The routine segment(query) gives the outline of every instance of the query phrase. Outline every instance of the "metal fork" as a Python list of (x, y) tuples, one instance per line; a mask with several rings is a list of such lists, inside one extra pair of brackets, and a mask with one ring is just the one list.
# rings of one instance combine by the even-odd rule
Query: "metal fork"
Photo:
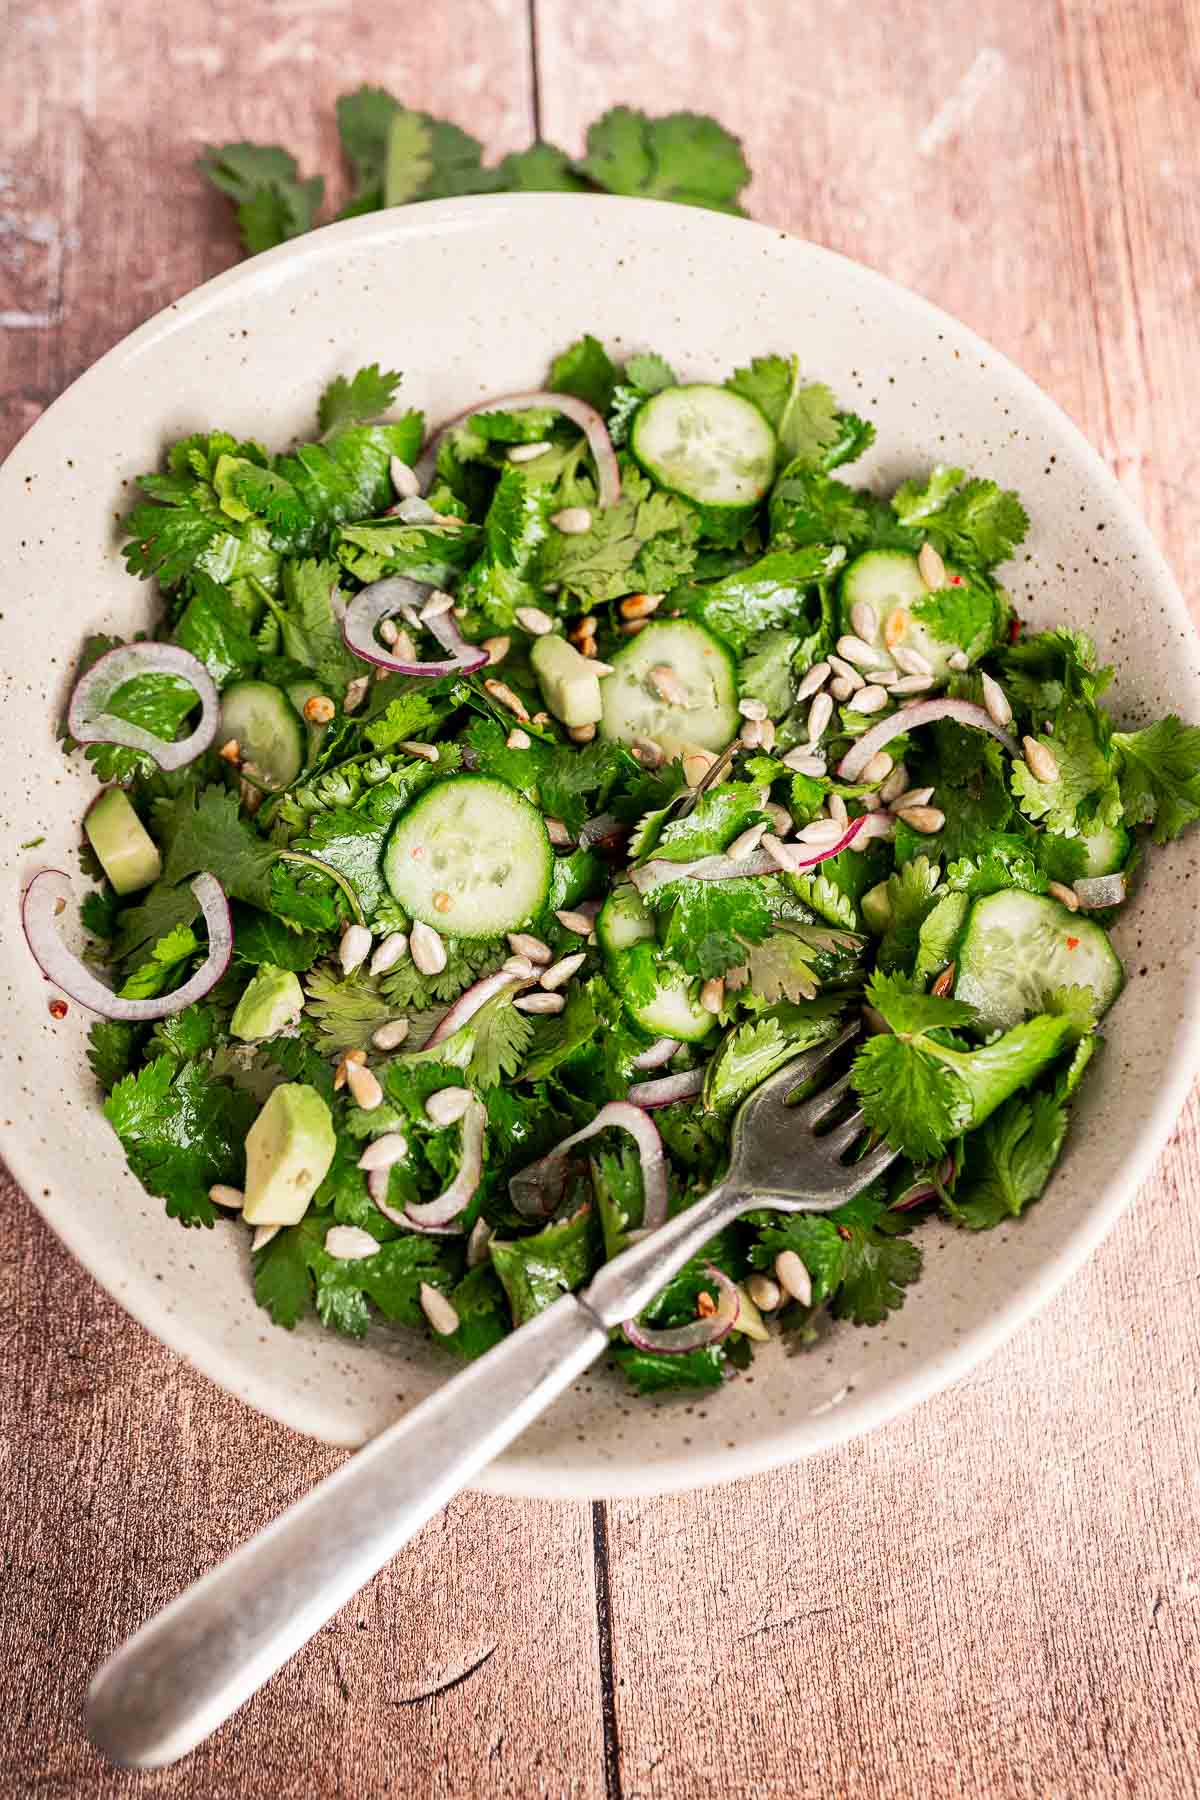
[(864, 1133), (858, 1110), (817, 1134), (844, 1104), (849, 1074), (793, 1105), (787, 1102), (856, 1038), (857, 1024), (782, 1068), (743, 1101), (733, 1124), (729, 1173), (712, 1192), (607, 1263), (579, 1295), (567, 1294), (441, 1388), (149, 1621), (97, 1672), (87, 1698), (87, 1729), (98, 1748), (124, 1767), (158, 1767), (181, 1757), (220, 1725), (333, 1616), (426, 1522), (554, 1401), (608, 1347), (610, 1331), (642, 1311), (675, 1273), (723, 1227), (752, 1208), (815, 1213), (830, 1211), (857, 1194), (886, 1169), (896, 1155), (883, 1143), (849, 1166), (841, 1160)]

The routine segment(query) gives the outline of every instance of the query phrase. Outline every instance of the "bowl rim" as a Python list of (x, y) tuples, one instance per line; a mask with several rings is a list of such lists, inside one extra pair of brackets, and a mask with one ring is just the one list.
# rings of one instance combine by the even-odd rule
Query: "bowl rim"
[[(518, 1498), (585, 1499), (663, 1495), (745, 1478), (841, 1445), (892, 1420), (966, 1375), (1052, 1300), (1108, 1234), (1159, 1157), (1200, 1066), (1200, 1009), (1181, 1024), (1182, 1049), (1147, 1107), (1136, 1147), (1062, 1247), (948, 1350), (930, 1357), (879, 1395), (848, 1399), (827, 1411), (818, 1426), (811, 1413), (754, 1443), (728, 1448), (700, 1446), (690, 1455), (648, 1465), (575, 1462), (569, 1471), (521, 1453), (520, 1442), (476, 1478), (475, 1489)], [(226, 269), (159, 311), (106, 351), (51, 402), (0, 465), (0, 516), (18, 450), (53, 434), (59, 411), (113, 366), (132, 366), (141, 354), (197, 319), (232, 288), (269, 287), (275, 274), (307, 260), (320, 262), (333, 246), (404, 238), (453, 223), (466, 231), (478, 217), (506, 211), (552, 225), (552, 215), (567, 206), (575, 218), (585, 207), (609, 219), (625, 215), (638, 236), (659, 218), (680, 224), (681, 207), (668, 202), (608, 195), (514, 194), (436, 200), (334, 222)], [(757, 221), (687, 207), (688, 230), (718, 246), (731, 235), (784, 241), (935, 329), (946, 329), (1002, 372), (1032, 413), (1070, 443), (1100, 500), (1123, 520), (1150, 584), (1182, 619), (1190, 617), (1181, 589), (1138, 509), (1074, 421), (1020, 367), (964, 323), (904, 285), (834, 250)], [(214, 1345), (190, 1328), (187, 1318), (169, 1310), (150, 1284), (117, 1292), (97, 1270), (87, 1232), (65, 1209), (42, 1205), (40, 1159), (16, 1133), (5, 1147), (7, 1165), (37, 1211), (77, 1260), (139, 1323), (227, 1392), (304, 1435), (335, 1443), (295, 1404), (270, 1404), (244, 1391)]]

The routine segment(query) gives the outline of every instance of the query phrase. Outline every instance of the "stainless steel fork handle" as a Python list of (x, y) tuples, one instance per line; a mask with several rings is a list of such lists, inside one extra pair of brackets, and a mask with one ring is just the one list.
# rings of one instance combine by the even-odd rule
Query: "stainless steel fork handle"
[(123, 1767), (152, 1768), (174, 1761), (200, 1743), (292, 1656), (445, 1504), (555, 1400), (607, 1348), (607, 1332), (591, 1310), (568, 1294), (418, 1406), (151, 1620), (101, 1668), (90, 1688), (86, 1710), (88, 1732), (99, 1749)]

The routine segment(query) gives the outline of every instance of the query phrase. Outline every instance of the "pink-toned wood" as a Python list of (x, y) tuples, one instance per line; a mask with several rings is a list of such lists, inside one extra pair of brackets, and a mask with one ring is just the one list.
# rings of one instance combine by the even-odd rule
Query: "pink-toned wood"
[[(1197, 1301), (1200, 1296), (1200, 1108), (1195, 1100), (1139, 1203), (1053, 1308), (973, 1378), (876, 1436), (797, 1469), (698, 1497), (608, 1508), (615, 1719), (625, 1800), (691, 1800), (691, 1796), (1000, 1797), (1192, 1796), (1200, 1786), (1195, 1659), (1200, 1618)], [(1013, 356), (1076, 418), (1142, 507), (1195, 604), (1200, 603), (1200, 459), (1194, 435), (1191, 366), (1197, 341), (1200, 160), (1195, 74), (1200, 9), (1174, 0), (1033, 6), (1014, 0), (917, 0), (915, 5), (696, 4), (536, 0), (545, 134), (573, 149), (606, 105), (711, 108), (743, 136), (752, 168), (751, 212), (869, 263), (933, 298)]]
[[(1195, 1324), (1200, 1107), (1194, 1099), (1153, 1180), (1108, 1243), (1049, 1313), (974, 1377), (883, 1433), (796, 1470), (691, 1498), (609, 1507), (597, 1577), (588, 1511), (464, 1499), (211, 1745), (169, 1775), (138, 1779), (103, 1770), (81, 1740), (76, 1713), (87, 1670), (130, 1626), (336, 1460), (229, 1401), (150, 1340), (75, 1268), (9, 1183), (0, 1196), (0, 1317), (7, 1322), (0, 1402), (0, 1538), (7, 1578), (0, 1606), (0, 1794), (349, 1794), (702, 1796), (1126, 1796), (1179, 1800), (1200, 1788), (1195, 1734), (1200, 1502)], [(861, 4), (535, 0), (543, 131), (571, 147), (610, 102), (716, 110), (747, 140), (753, 213), (869, 262), (935, 298), (1014, 356), (1076, 417), (1138, 499), (1186, 586), (1197, 587), (1200, 467), (1189, 415), (1199, 255), (1195, 0)], [(456, 118), (500, 153), (530, 133), (530, 32), (519, 0), (474, 0), (417, 18), (337, 0), (258, 0), (162, 10), (143, 0), (46, 0), (7, 20), (0, 77), (0, 449), (88, 362), (156, 307), (236, 257), (226, 213), (188, 171), (201, 142), (242, 135), (286, 141), (309, 170), (333, 168), (332, 98), (368, 79)]]

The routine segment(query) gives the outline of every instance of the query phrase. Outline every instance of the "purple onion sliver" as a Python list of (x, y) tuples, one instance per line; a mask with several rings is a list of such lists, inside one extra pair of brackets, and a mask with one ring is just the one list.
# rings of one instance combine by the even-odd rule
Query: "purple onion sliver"
[(962, 700), (940, 697), (910, 705), (886, 716), (856, 740), (838, 765), (837, 774), (843, 781), (856, 782), (873, 756), (896, 737), (941, 719), (950, 719), (957, 723), (986, 732), (998, 740), (1012, 757), (1017, 758), (1022, 754), (1015, 738), (996, 724), (982, 705)]
[(211, 873), (201, 873), (189, 884), (200, 905), (210, 940), (205, 961), (183, 986), (168, 994), (146, 999), (126, 999), (111, 992), (62, 941), (58, 929), (57, 918), (72, 898), (71, 879), (61, 870), (43, 870), (31, 880), (22, 900), (22, 925), (29, 947), (44, 976), (81, 1005), (106, 1018), (131, 1023), (151, 1021), (175, 1015), (210, 992), (224, 974), (233, 952), (233, 928), (229, 905), (223, 889)]
[(659, 1330), (641, 1325), (636, 1319), (623, 1322), (621, 1330), (628, 1342), (635, 1347), (652, 1354), (677, 1355), (720, 1343), (734, 1327), (740, 1314), (740, 1298), (736, 1284), (722, 1271), (713, 1264), (706, 1264), (705, 1274), (718, 1288), (720, 1296), (715, 1313), (683, 1326)]
[(430, 678), (474, 672), (488, 663), (488, 651), (465, 643), (449, 613), (423, 623), (451, 654), (447, 659), (430, 661), (405, 660), (395, 656), (376, 641), (375, 630), (382, 619), (395, 612), (414, 596), (421, 602), (432, 589), (403, 577), (391, 577), (364, 588), (349, 604), (342, 625), (342, 634), (347, 647), (362, 660), (395, 673)]
[(661, 1038), (634, 1058), (631, 1066), (638, 1071), (650, 1071), (661, 1067), (668, 1062), (680, 1047), (680, 1041), (667, 1038)]
[[(77, 682), (69, 702), (67, 721), (70, 734), (80, 743), (111, 743), (148, 754), (163, 771), (175, 771), (196, 759), (210, 746), (218, 729), (220, 705), (217, 689), (205, 666), (196, 657), (179, 646), (148, 641), (119, 647), (104, 654)], [(168, 742), (141, 727), (116, 717), (105, 710), (115, 694), (129, 681), (150, 673), (164, 673), (177, 676), (195, 689), (202, 715), (193, 733), (181, 740)]]
[(423, 1051), (438, 1045), (462, 1027), (493, 997), (508, 988), (522, 985), (527, 978), (511, 974), (502, 969), (471, 984), (447, 1011), (423, 1045)]
[(597, 410), (575, 396), (549, 391), (536, 390), (506, 395), (475, 405), (456, 415), (434, 434), (413, 470), (421, 490), (426, 490), (435, 475), (438, 451), (445, 435), (478, 413), (498, 411), (518, 411), (540, 408), (556, 411), (571, 419), (586, 435), (597, 469), (599, 506), (606, 509), (620, 499), (620, 475), (616, 454), (603, 419)]
[(467, 1208), (477, 1189), (482, 1175), (482, 1152), (487, 1113), (482, 1103), (473, 1097), (463, 1117), (462, 1130), (462, 1154), (460, 1166), (450, 1186), (431, 1202), (412, 1204), (405, 1209), (402, 1222), (411, 1229), (421, 1232), (440, 1233), (448, 1227), (460, 1232), (462, 1225), (453, 1225)]
[(552, 1211), (560, 1193), (571, 1149), (611, 1126), (627, 1130), (635, 1140), (641, 1161), (643, 1182), (643, 1225), (654, 1230), (666, 1221), (668, 1205), (667, 1171), (661, 1137), (648, 1114), (635, 1105), (621, 1101), (607, 1103), (587, 1126), (565, 1139), (547, 1155), (510, 1177), (509, 1191), (514, 1207), (526, 1217), (544, 1218)]
[(702, 1089), (706, 1071), (702, 1067), (684, 1071), (653, 1080), (637, 1083), (630, 1087), (627, 1096), (628, 1102), (645, 1110), (650, 1110), (669, 1105), (681, 1100), (695, 1097)]

